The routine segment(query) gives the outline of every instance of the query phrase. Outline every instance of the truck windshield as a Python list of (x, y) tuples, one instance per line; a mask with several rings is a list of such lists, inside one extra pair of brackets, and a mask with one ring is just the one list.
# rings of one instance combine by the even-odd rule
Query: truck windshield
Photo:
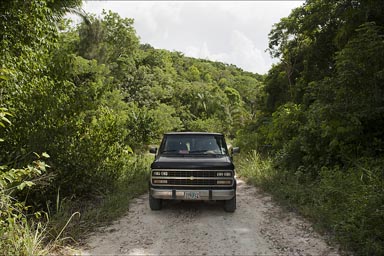
[(227, 147), (223, 135), (208, 135), (204, 134), (182, 135), (174, 134), (176, 135), (166, 135), (164, 138), (160, 148), (160, 154), (173, 155), (197, 154), (212, 155), (227, 155)]

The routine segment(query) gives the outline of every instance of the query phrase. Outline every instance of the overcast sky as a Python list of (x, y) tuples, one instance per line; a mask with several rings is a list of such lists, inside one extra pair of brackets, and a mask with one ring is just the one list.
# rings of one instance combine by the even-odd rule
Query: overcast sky
[(83, 6), (84, 11), (99, 15), (103, 9), (117, 12), (122, 17), (134, 18), (134, 26), (142, 44), (147, 43), (157, 48), (183, 52), (187, 56), (212, 60), (235, 65), (247, 71), (262, 74), (266, 73), (276, 60), (272, 60), (266, 50), (268, 46), (268, 36), (273, 24), (277, 22), (283, 17), (288, 16), (292, 9), (302, 5), (305, 1), (171, 1), (84, 1)]

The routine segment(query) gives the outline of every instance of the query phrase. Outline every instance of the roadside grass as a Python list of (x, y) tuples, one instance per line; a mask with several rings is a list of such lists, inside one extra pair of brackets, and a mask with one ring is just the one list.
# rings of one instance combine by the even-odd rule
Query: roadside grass
[(27, 219), (23, 217), (8, 225), (5, 235), (1, 230), (0, 233), (1, 240), (0, 243), (0, 247), (1, 255), (48, 255), (50, 248), (50, 244), (48, 245), (44, 243), (44, 238), (46, 234), (46, 226), (44, 226), (40, 223), (32, 222), (28, 223)]
[(144, 193), (148, 190), (149, 167), (153, 156), (149, 155), (133, 155), (128, 161), (125, 168), (109, 191), (103, 194), (93, 195), (86, 198), (61, 198), (59, 189), (57, 193), (56, 200), (53, 205), (47, 203), (48, 212), (30, 212), (30, 207), (25, 206), (24, 202), (20, 202), (8, 195), (3, 188), (0, 191), (0, 255), (49, 255), (76, 254), (76, 249), (71, 253), (71, 247), (75, 247), (81, 245), (82, 241), (89, 233), (97, 228), (108, 224), (124, 215), (129, 208), (129, 204), (132, 199)]
[(314, 180), (307, 175), (301, 170), (294, 171), (282, 170), (274, 166), (273, 159), (268, 157), (262, 157), (257, 151), (253, 151), (244, 156), (235, 158), (239, 176), (245, 178), (247, 182), (259, 187), (271, 194), (281, 205), (299, 213), (313, 222), (316, 230), (321, 233), (325, 233), (333, 240), (339, 243), (343, 251), (350, 251), (360, 255), (384, 255), (384, 174), (382, 170), (384, 159), (361, 159), (352, 163), (348, 168), (342, 169), (336, 166), (332, 168), (323, 167), (319, 172), (319, 176)]
[(84, 238), (91, 232), (95, 230), (95, 228), (107, 225), (121, 217), (128, 211), (130, 200), (148, 191), (148, 180), (150, 161), (152, 160), (151, 156), (135, 156), (130, 165), (130, 170), (116, 182), (116, 186), (107, 193), (94, 196), (84, 199), (74, 199), (60, 198), (59, 193), (57, 198), (56, 207), (53, 214), (48, 214), (50, 217), (48, 223), (48, 240), (55, 242), (50, 251), (56, 253), (60, 253), (63, 248), (81, 245)]

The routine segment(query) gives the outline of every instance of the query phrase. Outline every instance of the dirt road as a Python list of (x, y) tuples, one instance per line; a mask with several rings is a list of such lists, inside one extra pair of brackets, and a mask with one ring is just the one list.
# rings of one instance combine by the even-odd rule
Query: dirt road
[(237, 209), (235, 213), (225, 213), (221, 203), (199, 202), (167, 202), (161, 211), (150, 211), (148, 204), (148, 195), (144, 195), (134, 200), (127, 215), (109, 227), (101, 229), (86, 240), (87, 246), (82, 250), (81, 255), (154, 255), (289, 255), (338, 255), (337, 250), (327, 245), (322, 237), (314, 232), (310, 224), (304, 221), (292, 213), (286, 212), (272, 202), (269, 196), (259, 192), (255, 187), (246, 184), (240, 180), (238, 185), (237, 198)]

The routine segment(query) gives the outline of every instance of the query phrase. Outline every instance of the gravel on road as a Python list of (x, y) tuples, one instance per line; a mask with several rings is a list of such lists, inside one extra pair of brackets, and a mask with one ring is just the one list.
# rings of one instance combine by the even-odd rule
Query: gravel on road
[(100, 228), (85, 241), (86, 245), (80, 251), (80, 255), (219, 255), (339, 255), (337, 248), (327, 245), (324, 238), (313, 230), (310, 223), (301, 218), (294, 213), (286, 211), (274, 203), (270, 196), (238, 179), (237, 200), (237, 210), (233, 213), (228, 213), (223, 210), (223, 204), (219, 202), (181, 201), (166, 201), (163, 205), (163, 209), (159, 211), (151, 211), (148, 204), (148, 193), (133, 200), (130, 205), (130, 209), (125, 216), (108, 227)]

